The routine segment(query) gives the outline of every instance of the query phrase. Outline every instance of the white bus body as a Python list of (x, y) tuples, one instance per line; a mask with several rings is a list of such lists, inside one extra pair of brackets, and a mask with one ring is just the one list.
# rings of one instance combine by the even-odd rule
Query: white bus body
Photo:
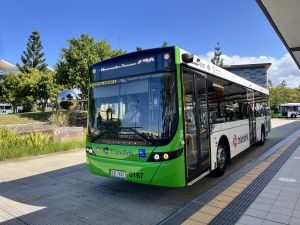
[(281, 104), (280, 107), (281, 115), (284, 117), (291, 118), (295, 118), (299, 116), (300, 114), (300, 103), (283, 103), (285, 104)]
[[(198, 57), (193, 55), (193, 59), (192, 62), (185, 62), (183, 59), (183, 54), (191, 54), (181, 49), (180, 50), (180, 63), (207, 75), (207, 79), (218, 79), (238, 85), (246, 89), (247, 91), (247, 99), (250, 104), (253, 111), (252, 115), (255, 114), (251, 118), (239, 119), (235, 121), (230, 121), (224, 120), (220, 123), (216, 123), (212, 121), (209, 122), (210, 130), (210, 172), (217, 168), (217, 150), (221, 141), (226, 140), (229, 150), (229, 155), (228, 159), (231, 159), (248, 148), (252, 145), (259, 142), (263, 144), (266, 136), (267, 136), (271, 129), (271, 119), (269, 114), (268, 99), (269, 91), (262, 87), (215, 65)], [(262, 95), (266, 98), (265, 102), (261, 97), (259, 102), (257, 99), (256, 95), (258, 96)]]
[(8, 114), (13, 113), (13, 106), (10, 104), (4, 103), (0, 103), (0, 114)]

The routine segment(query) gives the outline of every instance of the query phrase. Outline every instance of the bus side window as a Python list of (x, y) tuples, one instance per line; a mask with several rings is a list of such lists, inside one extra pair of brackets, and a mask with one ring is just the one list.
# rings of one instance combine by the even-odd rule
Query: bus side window
[(227, 105), (226, 99), (226, 95), (224, 91), (224, 84), (218, 82), (214, 80), (209, 80), (213, 78), (209, 77), (211, 78), (208, 78), (208, 105), (210, 120), (211, 123), (219, 123), (226, 122), (226, 103)]

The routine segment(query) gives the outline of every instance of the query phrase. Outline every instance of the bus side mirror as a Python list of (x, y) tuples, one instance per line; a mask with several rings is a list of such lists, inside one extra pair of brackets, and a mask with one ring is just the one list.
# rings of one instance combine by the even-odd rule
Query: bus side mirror
[(193, 62), (194, 55), (190, 53), (186, 53), (182, 54), (182, 61), (186, 63), (190, 63)]

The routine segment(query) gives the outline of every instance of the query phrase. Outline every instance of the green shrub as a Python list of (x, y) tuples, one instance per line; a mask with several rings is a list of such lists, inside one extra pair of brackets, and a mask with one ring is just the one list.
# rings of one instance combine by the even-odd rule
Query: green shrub
[(49, 120), (50, 124), (56, 125), (59, 126), (67, 126), (69, 123), (69, 116), (67, 112), (59, 111), (58, 111), (54, 113), (50, 116)]
[(39, 132), (31, 132), (31, 133), (25, 136), (24, 137), (24, 138), (28, 145), (38, 149), (40, 150), (45, 149), (45, 147), (49, 145), (52, 141), (52, 139), (51, 135), (47, 134), (43, 134)]
[(1, 151), (5, 151), (6, 149), (13, 148), (19, 144), (19, 140), (15, 132), (12, 130), (4, 128), (1, 128), (0, 131), (0, 147)]
[(16, 133), (12, 130), (8, 129), (0, 128), (0, 160), (36, 155), (54, 152), (70, 150), (70, 149), (83, 148), (84, 146), (84, 141), (80, 141), (74, 140), (66, 142), (54, 142), (51, 137), (51, 135), (45, 134), (38, 132), (34, 132), (27, 134), (21, 135)]

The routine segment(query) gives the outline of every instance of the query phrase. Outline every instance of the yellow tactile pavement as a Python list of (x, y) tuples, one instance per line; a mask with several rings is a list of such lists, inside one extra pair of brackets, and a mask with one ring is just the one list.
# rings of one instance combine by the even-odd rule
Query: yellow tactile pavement
[(295, 137), (290, 141), (275, 152), (262, 162), (260, 163), (254, 168), (242, 177), (235, 182), (225, 190), (192, 215), (185, 221), (181, 224), (188, 225), (204, 225), (208, 224), (227, 206), (242, 192), (263, 172), (264, 172), (267, 167), (274, 161), (294, 143), (299, 137)]

